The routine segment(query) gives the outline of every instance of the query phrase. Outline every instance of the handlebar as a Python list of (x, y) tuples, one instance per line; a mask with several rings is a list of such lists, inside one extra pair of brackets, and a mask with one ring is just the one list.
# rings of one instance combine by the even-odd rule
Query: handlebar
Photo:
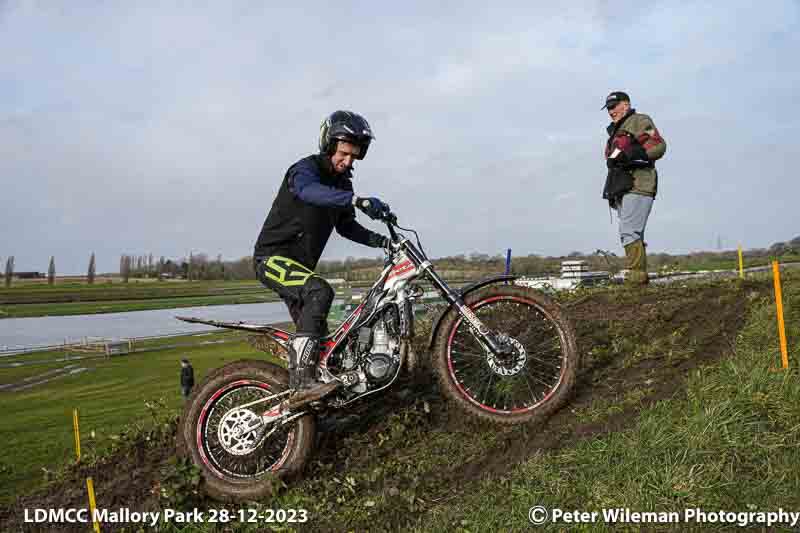
[(418, 248), (418, 250), (412, 247), (411, 251), (416, 255), (421, 257), (421, 261), (427, 261), (427, 255), (424, 250), (418, 236), (417, 232), (413, 229), (400, 227), (397, 221), (397, 216), (389, 210), (383, 212), (379, 218), (384, 223), (385, 223), (389, 231), (392, 243), (397, 243), (400, 241), (401, 235), (397, 233), (396, 228), (412, 232), (415, 235)]
[(398, 236), (395, 230), (395, 226), (397, 225), (397, 218), (395, 214), (390, 211), (389, 212), (385, 212), (381, 218), (381, 221), (387, 225), (392, 241), (395, 242), (398, 240)]

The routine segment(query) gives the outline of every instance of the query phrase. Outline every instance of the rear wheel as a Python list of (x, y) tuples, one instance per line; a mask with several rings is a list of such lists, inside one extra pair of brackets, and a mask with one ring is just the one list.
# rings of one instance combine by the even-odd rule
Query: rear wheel
[(566, 401), (573, 387), (579, 363), (573, 328), (557, 303), (537, 291), (512, 285), (492, 285), (468, 294), (464, 301), (485, 325), (510, 349), (508, 354), (502, 356), (494, 354), (482, 345), (472, 333), (471, 329), (454, 308), (447, 311), (437, 332), (434, 355), (436, 373), (442, 390), (462, 410), (488, 421), (506, 424), (538, 421), (549, 415)]
[(269, 425), (260, 430), (250, 430), (260, 416), (270, 411), (276, 413), (282, 397), (264, 402), (259, 401), (288, 389), (288, 374), (285, 369), (264, 361), (246, 360), (227, 364), (211, 373), (188, 401), (179, 428), (188, 454), (202, 472), (207, 493), (216, 499), (237, 502), (262, 499), (273, 494), (275, 478), (286, 478), (299, 474), (309, 458), (314, 440), (315, 425), (312, 415), (306, 415), (283, 426)]

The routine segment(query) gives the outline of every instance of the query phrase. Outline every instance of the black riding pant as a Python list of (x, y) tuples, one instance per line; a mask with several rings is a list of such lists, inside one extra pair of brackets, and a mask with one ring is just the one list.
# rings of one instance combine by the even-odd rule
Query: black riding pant
[(296, 328), (297, 333), (303, 335), (324, 336), (328, 333), (327, 318), (335, 293), (329, 284), (321, 277), (297, 261), (279, 253), (273, 255), (254, 258), (257, 279), (265, 286), (277, 292), (287, 306)]

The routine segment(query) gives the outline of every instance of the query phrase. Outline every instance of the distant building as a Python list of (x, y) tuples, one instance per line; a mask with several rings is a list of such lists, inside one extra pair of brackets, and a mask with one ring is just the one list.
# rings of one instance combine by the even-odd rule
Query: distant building
[(589, 271), (589, 267), (587, 262), (582, 260), (568, 260), (561, 262), (561, 276), (557, 278), (555, 277), (542, 277), (532, 278), (524, 277), (515, 281), (515, 284), (538, 289), (567, 290), (572, 290), (578, 287), (584, 287), (591, 286), (610, 280), (610, 276), (609, 272), (603, 271)]

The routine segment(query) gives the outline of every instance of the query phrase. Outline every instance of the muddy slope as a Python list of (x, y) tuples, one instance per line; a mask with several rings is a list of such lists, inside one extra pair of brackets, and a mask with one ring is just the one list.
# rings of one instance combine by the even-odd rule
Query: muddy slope
[[(768, 282), (747, 282), (740, 284), (729, 282), (703, 287), (661, 287), (638, 292), (618, 290), (592, 294), (564, 303), (573, 319), (584, 361), (572, 402), (539, 427), (493, 428), (471, 423), (441, 400), (433, 383), (405, 384), (387, 395), (321, 422), (317, 451), (304, 479), (287, 489), (313, 502), (313, 531), (373, 530), (400, 530), (423, 524), (426, 510), (468, 490), (475, 480), (502, 475), (534, 453), (571, 445), (574, 441), (621, 430), (635, 423), (637, 411), (654, 402), (681, 393), (686, 374), (692, 369), (728, 356), (750, 305), (771, 290)], [(22, 522), (22, 508), (81, 508), (86, 506), (85, 477), (92, 476), (98, 489), (97, 506), (103, 508), (127, 507), (133, 510), (157, 510), (163, 474), (175, 450), (170, 446), (151, 448), (145, 440), (137, 448), (96, 465), (69, 470), (61, 480), (35, 493), (19, 498), (14, 507), (0, 509), (0, 522), (4, 531), (42, 531)], [(575, 414), (596, 404), (622, 406), (595, 423)], [(220, 505), (195, 499), (191, 505)], [(635, 396), (636, 402), (622, 401)], [(48, 525), (46, 531), (59, 531)]]

